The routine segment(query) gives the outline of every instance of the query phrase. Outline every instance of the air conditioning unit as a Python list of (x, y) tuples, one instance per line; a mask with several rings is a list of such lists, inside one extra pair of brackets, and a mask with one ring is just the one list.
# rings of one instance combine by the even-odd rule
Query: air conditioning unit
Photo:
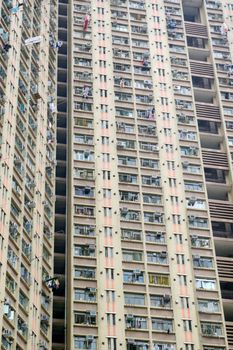
[(193, 206), (194, 205), (196, 201), (196, 197), (192, 196), (193, 197), (190, 197), (188, 201), (188, 205), (192, 205)]
[(95, 250), (95, 245), (93, 244), (92, 244), (88, 245), (88, 247), (89, 251), (94, 252)]
[(189, 165), (189, 162), (188, 161), (183, 161), (185, 162), (182, 162), (184, 170), (185, 169), (187, 169)]
[(190, 216), (189, 217), (189, 222), (192, 223), (194, 222), (196, 218), (194, 218), (196, 217), (192, 215)]
[(153, 95), (148, 95), (148, 101), (151, 102), (153, 101)]
[(5, 338), (12, 338), (13, 333), (12, 330), (8, 329), (3, 329), (2, 334)]
[(84, 157), (87, 158), (90, 156), (90, 151), (89, 150), (85, 150), (84, 153)]
[(163, 298), (164, 302), (165, 303), (169, 303), (171, 299), (170, 295), (164, 294)]
[(36, 186), (36, 184), (34, 180), (32, 180), (28, 182), (28, 187), (33, 188), (37, 187)]
[(89, 288), (89, 292), (92, 293), (96, 293), (96, 288)]
[(124, 207), (122, 208), (121, 209), (121, 214), (126, 215), (128, 212), (128, 208)]
[(167, 252), (166, 251), (162, 251), (161, 253), (160, 251), (160, 257), (164, 257), (163, 258), (167, 257)]
[(28, 201), (27, 205), (30, 209), (34, 209), (36, 207), (36, 203), (33, 201), (29, 202)]
[(126, 316), (126, 320), (129, 321), (135, 320), (134, 319), (134, 315), (130, 314), (127, 314)]
[(47, 315), (41, 315), (41, 322), (48, 322), (49, 320), (49, 316)]
[(123, 148), (121, 149), (125, 148), (125, 143), (120, 141), (118, 141), (117, 144), (118, 149), (119, 148)]
[(20, 158), (16, 157), (14, 160), (14, 164), (17, 165), (21, 165), (22, 162)]
[(200, 255), (193, 255), (193, 259), (195, 260), (199, 260), (200, 259)]
[(92, 343), (94, 340), (94, 336), (89, 335), (85, 337), (87, 338), (86, 339), (87, 343)]
[(133, 270), (133, 273), (136, 275), (140, 275), (141, 274), (141, 270), (137, 269)]
[(9, 231), (12, 235), (13, 234), (16, 233), (18, 229), (18, 225), (16, 223), (12, 222), (10, 222)]

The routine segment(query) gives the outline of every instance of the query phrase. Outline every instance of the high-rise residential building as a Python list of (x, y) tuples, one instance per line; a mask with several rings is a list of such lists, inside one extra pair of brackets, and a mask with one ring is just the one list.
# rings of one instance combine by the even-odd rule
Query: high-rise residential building
[(0, 325), (1, 349), (8, 350), (47, 350), (52, 348), (52, 298), (53, 292), (59, 285), (59, 281), (53, 276), (53, 247), (54, 217), (53, 213), (56, 157), (55, 152), (56, 104), (56, 63), (57, 50), (60, 44), (57, 40), (57, 0), (0, 0), (0, 282)]
[(54, 293), (53, 349), (128, 350), (233, 350), (233, 266), (232, 262), (233, 230), (232, 156), (233, 152), (233, 4), (231, 0), (71, 0), (59, 0), (59, 30), (58, 39), (64, 41), (58, 56), (57, 170), (54, 271), (62, 286)]
[[(0, 0), (0, 242), (0, 311), (1, 349), (8, 350), (233, 350), (233, 172), (233, 2), (229, 0)], [(56, 205), (54, 209), (55, 180), (56, 184)]]

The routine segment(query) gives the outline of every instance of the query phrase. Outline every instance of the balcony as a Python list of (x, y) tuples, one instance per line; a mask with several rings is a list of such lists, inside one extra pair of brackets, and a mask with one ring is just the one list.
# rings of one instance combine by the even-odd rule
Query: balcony
[(211, 219), (217, 220), (223, 220), (228, 222), (233, 223), (233, 204), (229, 203), (231, 202), (223, 201), (216, 201), (209, 200), (209, 204)]
[(232, 282), (233, 280), (233, 258), (223, 257), (217, 256), (217, 262), (218, 274), (220, 279), (225, 281)]
[(196, 103), (196, 107), (197, 115), (198, 118), (208, 120), (212, 119), (220, 122), (221, 120), (220, 110), (219, 107), (212, 104), (204, 103)]
[(125, 240), (136, 241), (141, 241), (142, 237), (142, 235), (141, 231), (134, 230), (130, 230), (122, 229), (121, 232), (121, 239)]
[(225, 238), (229, 239), (233, 239), (233, 225), (232, 223), (224, 222), (212, 221), (212, 228), (214, 237)]
[(219, 167), (229, 168), (228, 167), (228, 161), (227, 154), (222, 152), (216, 151), (208, 151), (203, 149), (202, 152), (202, 156), (204, 164), (204, 166)]
[(85, 312), (75, 312), (74, 316), (75, 320), (75, 323), (78, 324), (86, 325), (91, 326), (96, 325), (97, 318), (96, 316), (96, 312), (94, 311), (87, 311)]
[(152, 330), (155, 331), (170, 334), (172, 331), (173, 333), (173, 322), (172, 320), (164, 319), (152, 318)]
[(186, 34), (191, 36), (200, 37), (208, 38), (208, 34), (207, 27), (204, 25), (200, 23), (189, 22), (185, 22), (185, 26)]
[(226, 184), (226, 172), (224, 170), (212, 168), (205, 168), (205, 178), (207, 182), (223, 184)]
[(190, 62), (191, 74), (195, 76), (205, 76), (210, 78), (214, 78), (214, 73), (213, 66), (209, 63), (203, 62), (199, 62), (192, 60)]
[(123, 273), (123, 282), (126, 283), (144, 283), (144, 272), (140, 270), (124, 270)]
[(149, 348), (149, 343), (145, 341), (133, 340), (134, 339), (129, 339), (125, 342), (127, 342), (127, 350), (145, 350)]
[(147, 318), (138, 316), (130, 315), (126, 315), (125, 318), (126, 329), (147, 329)]
[(233, 349), (233, 322), (226, 322), (227, 340), (228, 339), (229, 350)]

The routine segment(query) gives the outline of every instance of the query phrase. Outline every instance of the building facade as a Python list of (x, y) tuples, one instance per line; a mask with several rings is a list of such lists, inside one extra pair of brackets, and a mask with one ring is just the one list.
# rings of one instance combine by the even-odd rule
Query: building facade
[(53, 250), (55, 167), (56, 163), (55, 148), (56, 112), (56, 94), (57, 12), (57, 2), (53, 0), (26, 0), (22, 1), (0, 0), (0, 163), (0, 279), (1, 283), (0, 296), (0, 313), (1, 349), (8, 350), (44, 350), (52, 348), (52, 300), (53, 290), (58, 287), (58, 282), (53, 275)]
[(213, 0), (107, 0), (77, 1), (59, 0), (59, 38), (64, 44), (58, 58), (57, 197), (55, 224), (55, 271), (59, 276), (62, 287), (55, 293), (54, 306), (53, 349), (160, 350), (220, 350), (233, 349), (232, 257), (233, 235), (232, 159), (233, 149), (233, 69), (232, 60), (233, 30), (233, 6), (230, 0), (217, 1)]

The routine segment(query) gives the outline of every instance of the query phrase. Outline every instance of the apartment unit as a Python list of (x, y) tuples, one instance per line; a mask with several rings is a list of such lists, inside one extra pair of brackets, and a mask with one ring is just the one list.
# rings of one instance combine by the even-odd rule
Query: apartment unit
[(52, 300), (53, 290), (59, 287), (59, 281), (53, 276), (53, 251), (55, 167), (56, 88), (57, 18), (57, 0), (26, 0), (22, 1), (0, 0), (0, 186), (0, 315), (1, 349), (8, 350), (42, 350), (51, 349), (52, 333)]
[(128, 350), (222, 350), (233, 349), (233, 279), (232, 261), (233, 233), (232, 161), (233, 147), (233, 5), (231, 0), (85, 0), (59, 0), (59, 39), (64, 42), (58, 58), (57, 198), (55, 222), (55, 273), (59, 275), (61, 286), (54, 294), (53, 349)]

